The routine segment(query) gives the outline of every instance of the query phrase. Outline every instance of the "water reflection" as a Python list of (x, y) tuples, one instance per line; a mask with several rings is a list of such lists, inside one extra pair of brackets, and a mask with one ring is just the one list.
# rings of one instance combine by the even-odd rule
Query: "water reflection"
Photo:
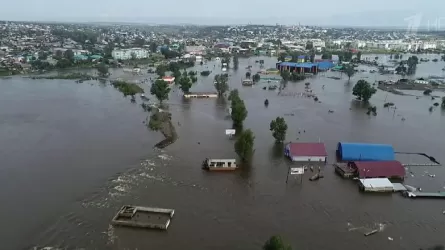
[(284, 144), (280, 143), (274, 143), (270, 150), (270, 154), (272, 159), (274, 160), (281, 159), (283, 156), (284, 148)]
[(363, 111), (366, 112), (368, 107), (369, 107), (369, 103), (366, 103), (356, 99), (352, 99), (354, 100), (351, 100), (351, 106), (350, 104), (351, 110), (357, 111), (361, 111), (359, 112)]
[[(443, 245), (435, 245), (437, 246), (430, 247), (425, 250), (445, 250), (445, 246)], [(424, 250), (422, 249), (424, 248), (420, 249), (420, 250)]]
[(247, 161), (241, 162), (240, 163), (240, 167), (239, 165), (240, 171), (240, 177), (241, 177), (246, 180), (249, 180), (251, 176), (252, 172), (253, 164), (252, 159), (248, 159)]
[(244, 126), (242, 125), (238, 125), (232, 124), (232, 129), (235, 129), (236, 134), (234, 135), (239, 136), (243, 131)]
[(181, 99), (181, 103), (188, 107), (189, 110), (190, 108), (192, 102), (193, 101), (189, 98), (182, 97)]
[(214, 106), (219, 107), (225, 107), (227, 104), (227, 100), (224, 98), (216, 98), (216, 105)]

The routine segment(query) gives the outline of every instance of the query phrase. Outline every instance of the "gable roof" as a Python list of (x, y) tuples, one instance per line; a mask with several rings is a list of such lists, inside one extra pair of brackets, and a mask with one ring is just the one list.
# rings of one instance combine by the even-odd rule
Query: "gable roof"
[(327, 156), (327, 154), (324, 143), (289, 143), (288, 145), (289, 149), (290, 157), (299, 156), (323, 156), (323, 157)]
[(355, 161), (354, 164), (356, 167), (360, 178), (367, 178), (390, 177), (398, 177), (403, 178), (405, 175), (405, 169), (402, 164), (398, 161)]

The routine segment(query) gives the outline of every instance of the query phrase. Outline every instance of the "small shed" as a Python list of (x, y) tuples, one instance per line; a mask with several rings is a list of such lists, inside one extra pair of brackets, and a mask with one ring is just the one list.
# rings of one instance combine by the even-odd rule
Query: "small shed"
[(285, 155), (291, 160), (295, 162), (326, 162), (327, 158), (327, 154), (324, 143), (290, 143), (285, 146)]
[(360, 179), (360, 184), (359, 182), (360, 188), (361, 190), (367, 192), (392, 192), (394, 191), (394, 187), (390, 180), (386, 178), (374, 178), (370, 179)]
[(395, 154), (392, 145), (384, 144), (375, 144), (359, 143), (355, 143), (339, 142), (337, 146), (337, 154), (340, 161), (395, 161)]
[(406, 173), (404, 166), (400, 162), (396, 161), (356, 161), (352, 163), (352, 167), (357, 170), (359, 178), (391, 178), (404, 179)]

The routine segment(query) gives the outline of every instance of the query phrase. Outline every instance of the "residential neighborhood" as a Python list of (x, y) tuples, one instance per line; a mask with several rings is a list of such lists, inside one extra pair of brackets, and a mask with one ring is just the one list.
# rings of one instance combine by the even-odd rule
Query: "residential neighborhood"
[(148, 59), (152, 56), (161, 55), (168, 59), (202, 60), (202, 56), (216, 54), (235, 53), (246, 56), (253, 55), (261, 55), (278, 56), (277, 52), (290, 52), (322, 54), (326, 52), (333, 52), (347, 49), (364, 53), (441, 52), (445, 47), (445, 38), (429, 34), (409, 34), (402, 30), (389, 32), (377, 30), (355, 29), (342, 29), (302, 26), (285, 26), (279, 25), (271, 26), (257, 25), (223, 26), (208, 27), (202, 26), (144, 26), (118, 25), (55, 24), (14, 22), (2, 21), (0, 25), (0, 74), (7, 75), (26, 73), (73, 67), (92, 67), (101, 61), (114, 67), (120, 65), (125, 61), (133, 59), (137, 60)]

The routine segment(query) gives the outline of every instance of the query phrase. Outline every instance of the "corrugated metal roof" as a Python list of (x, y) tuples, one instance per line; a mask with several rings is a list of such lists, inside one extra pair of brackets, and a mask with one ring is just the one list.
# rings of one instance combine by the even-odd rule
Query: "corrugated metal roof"
[(342, 161), (391, 161), (395, 160), (394, 148), (390, 145), (384, 144), (375, 144), (357, 143), (353, 143), (339, 142), (337, 146), (337, 152), (339, 156)]
[(324, 143), (290, 143), (287, 145), (291, 157), (296, 156), (327, 156), (327, 154)]
[(405, 174), (405, 169), (401, 163), (397, 161), (354, 161), (354, 165), (357, 169), (360, 178), (372, 178), (385, 177), (389, 178), (393, 177), (404, 178)]

